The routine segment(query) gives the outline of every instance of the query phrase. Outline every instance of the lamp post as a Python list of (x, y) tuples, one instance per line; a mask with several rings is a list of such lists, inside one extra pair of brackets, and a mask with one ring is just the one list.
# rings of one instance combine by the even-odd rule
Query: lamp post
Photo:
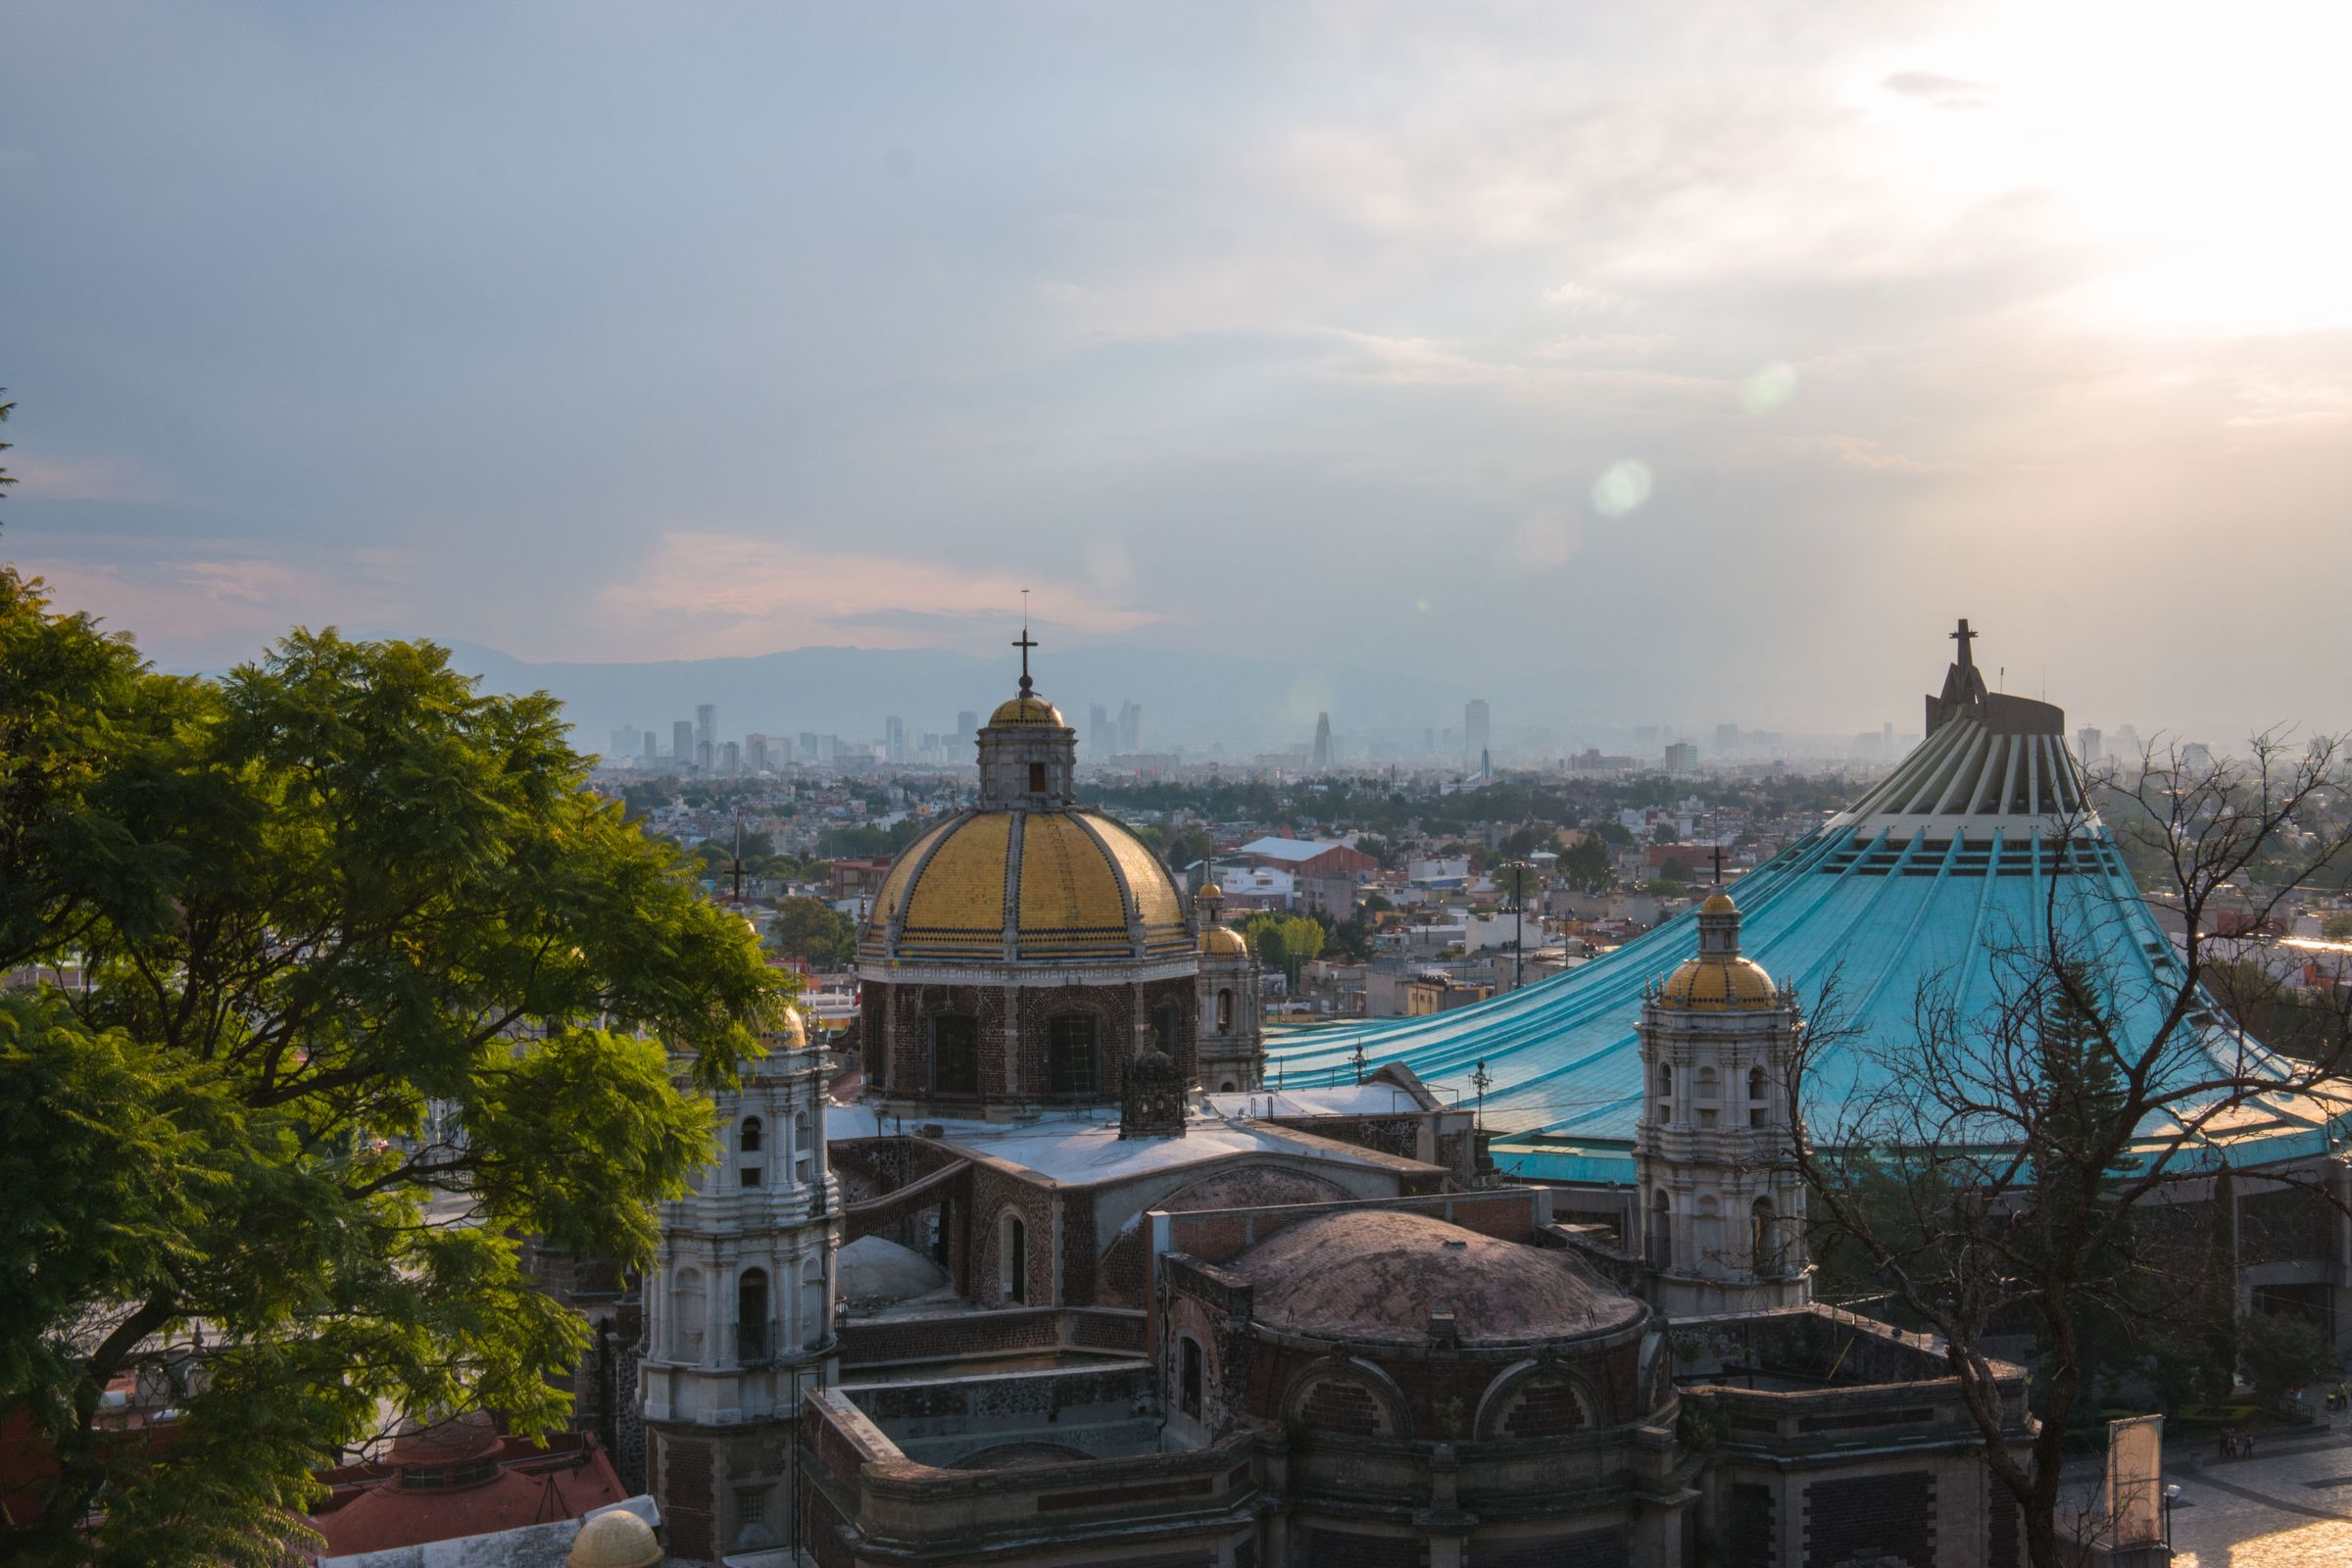
[(1524, 984), (1524, 886), (1529, 864), (1523, 860), (1511, 861), (1515, 923), (1515, 944), (1514, 992)]
[(2164, 1544), (2169, 1554), (2172, 1547), (2172, 1522), (2174, 1506), (2182, 1489), (2179, 1484), (2172, 1484), (2165, 1487), (2161, 1495)]

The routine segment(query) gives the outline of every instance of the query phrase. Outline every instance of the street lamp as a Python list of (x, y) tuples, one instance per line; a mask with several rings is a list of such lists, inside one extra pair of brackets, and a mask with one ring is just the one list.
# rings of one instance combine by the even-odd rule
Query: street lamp
[(1524, 986), (1524, 886), (1529, 864), (1522, 859), (1509, 862), (1513, 870), (1512, 882), (1515, 921), (1515, 949), (1514, 991)]
[(2178, 1483), (2165, 1487), (2162, 1495), (2164, 1544), (2169, 1552), (2172, 1546), (2172, 1520), (2173, 1510), (2182, 1489)]

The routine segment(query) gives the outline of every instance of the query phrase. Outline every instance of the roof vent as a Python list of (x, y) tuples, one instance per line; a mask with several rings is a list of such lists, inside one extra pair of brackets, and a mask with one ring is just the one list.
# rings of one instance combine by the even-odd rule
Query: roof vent
[[(1449, 1309), (1430, 1312), (1426, 1336), (1433, 1347), (1444, 1348), (1457, 1348), (1460, 1342), (1458, 1323), (1454, 1312)], [(1448, 1248), (1462, 1245), (1457, 1243), (1447, 1243)]]

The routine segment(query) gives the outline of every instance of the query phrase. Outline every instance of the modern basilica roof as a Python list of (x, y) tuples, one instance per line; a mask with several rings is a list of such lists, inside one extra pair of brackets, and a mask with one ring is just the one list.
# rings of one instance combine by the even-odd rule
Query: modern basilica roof
[[(1889, 1081), (1888, 1048), (1913, 1037), (1923, 994), (1955, 1001), (1961, 1018), (1978, 1015), (2000, 997), (2002, 951), (2037, 931), (2045, 909), (2109, 959), (2105, 984), (2129, 1028), (2154, 1029), (2157, 997), (2179, 980), (2177, 950), (2145, 905), (2107, 830), (2087, 808), (2082, 780), (2064, 745), (2063, 712), (2050, 705), (1988, 693), (1969, 655), (1967, 622), (1941, 697), (1928, 697), (1928, 735), (1913, 754), (1856, 803), (1737, 882), (1743, 950), (1809, 1006), (1835, 982), (1838, 1022), (1853, 1035), (1825, 1051), (1810, 1081), (1816, 1125), (1830, 1125), (1836, 1107), (1821, 1101)], [(1426, 1082), (1472, 1104), (1481, 1064), (1488, 1077), (1482, 1106), (1504, 1173), (1548, 1180), (1627, 1181), (1642, 1085), (1636, 1030), (1644, 996), (1694, 953), (1695, 920), (1688, 913), (1582, 966), (1482, 1004), (1426, 1017), (1267, 1031), (1267, 1083), (1300, 1087), (1353, 1080), (1359, 1045), (1364, 1062), (1403, 1061)], [(2236, 1117), (2235, 1135), (2264, 1141), (2263, 1160), (2320, 1148), (2324, 1113), (2300, 1099)], [(2223, 1016), (2199, 1014), (2200, 1049), (2230, 1061), (2242, 1048), (2267, 1068), (2285, 1072), (2278, 1057), (2232, 1033)]]

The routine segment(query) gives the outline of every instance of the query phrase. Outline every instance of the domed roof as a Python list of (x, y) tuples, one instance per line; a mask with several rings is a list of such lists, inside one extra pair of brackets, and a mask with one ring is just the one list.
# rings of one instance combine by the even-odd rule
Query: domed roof
[(1718, 892), (1706, 900), (1700, 906), (1702, 913), (1735, 913), (1738, 907), (1727, 893)]
[(564, 1560), (568, 1568), (646, 1568), (662, 1559), (662, 1550), (649, 1524), (624, 1508), (614, 1508), (593, 1516), (582, 1524)]
[(1640, 1302), (1598, 1284), (1566, 1253), (1501, 1241), (1422, 1214), (1391, 1209), (1348, 1209), (1291, 1224), (1223, 1265), (1254, 1285), (1253, 1317), (1271, 1327), (1328, 1340), (1425, 1345), (1432, 1312), (1451, 1311), (1462, 1346), (1514, 1345), (1586, 1336), (1637, 1321), (1645, 1310)]
[(497, 1451), (502, 1444), (494, 1417), (486, 1410), (470, 1410), (455, 1416), (421, 1420), (413, 1416), (404, 1418), (397, 1427), (386, 1457), (395, 1467), (451, 1465), (483, 1457)]
[(1202, 955), (1246, 956), (1249, 951), (1247, 942), (1240, 932), (1220, 924), (1203, 927), (1200, 937), (1199, 949)]
[(1194, 948), (1176, 884), (1156, 857), (1120, 824), (1096, 812), (1058, 808), (1038, 810), (980, 809), (963, 812), (921, 836), (901, 855), (884, 878), (859, 941), (862, 956), (895, 961), (1022, 959), (1072, 960), (1143, 957), (1185, 953)]
[(1224, 890), (1216, 883), (1212, 881), (1203, 884), (1195, 894), (1196, 901), (1222, 901), (1225, 897)]
[(1000, 705), (993, 712), (989, 721), (991, 726), (1011, 725), (1040, 725), (1066, 727), (1062, 714), (1048, 701), (1030, 692), (1023, 693)]
[(1659, 992), (1659, 999), (1670, 1005), (1695, 1010), (1764, 1010), (1780, 1005), (1777, 987), (1768, 972), (1752, 960), (1740, 956), (1701, 956), (1686, 959), (1669, 977)]

